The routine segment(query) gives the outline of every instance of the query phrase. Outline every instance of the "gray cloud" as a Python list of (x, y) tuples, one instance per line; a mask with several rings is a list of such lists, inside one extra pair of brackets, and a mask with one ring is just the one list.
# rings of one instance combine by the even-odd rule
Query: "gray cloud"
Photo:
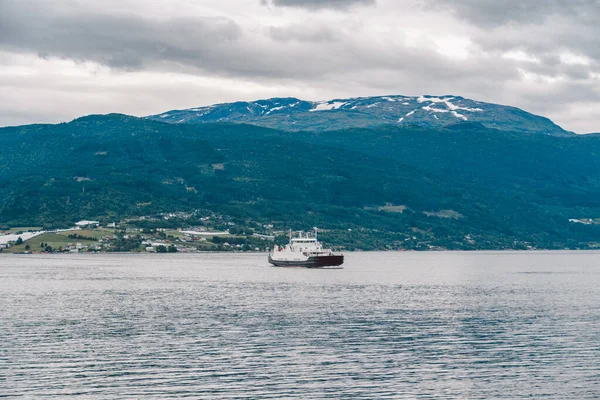
[(152, 62), (162, 61), (188, 62), (191, 58), (200, 67), (210, 67), (215, 53), (219, 48), (228, 46), (238, 40), (242, 35), (241, 28), (234, 22), (225, 18), (191, 17), (182, 17), (165, 20), (153, 20), (131, 15), (92, 14), (84, 11), (76, 13), (60, 13), (44, 2), (25, 0), (13, 1), (5, 0), (0, 18), (0, 46), (13, 50), (28, 50), (42, 54), (82, 60), (90, 60), (118, 68), (139, 69)]
[(506, 0), (499, 1), (495, 0), (450, 0), (441, 2), (437, 0), (424, 0), (429, 7), (451, 10), (459, 17), (486, 27), (494, 27), (507, 24), (538, 24), (543, 22), (549, 17), (555, 15), (572, 18), (585, 19), (591, 22), (596, 21), (600, 15), (600, 1), (596, 0)]
[(280, 26), (271, 26), (269, 29), (270, 36), (273, 40), (286, 42), (290, 41), (309, 42), (323, 42), (334, 41), (336, 38), (336, 33), (331, 28), (323, 26), (311, 26), (308, 24), (292, 24), (294, 25)]
[(311, 9), (315, 10), (318, 9), (333, 9), (346, 10), (354, 6), (371, 6), (376, 4), (376, 0), (261, 0), (261, 4), (266, 5), (270, 5), (278, 7), (291, 7)]
[[(249, 78), (318, 80), (333, 74), (344, 76), (369, 69), (407, 69), (404, 60), (411, 59), (423, 71), (457, 77), (461, 75), (461, 68), (456, 68), (444, 58), (427, 50), (405, 48), (394, 43), (375, 43), (353, 37), (360, 26), (350, 29), (343, 27), (334, 32), (328, 25), (311, 22), (269, 27), (267, 36), (250, 36), (234, 21), (224, 18), (195, 17), (154, 20), (133, 15), (87, 13), (85, 9), (63, 14), (39, 0), (5, 0), (7, 7), (0, 20), (0, 47), (11, 50), (27, 50), (48, 57), (70, 58), (80, 61), (93, 61), (114, 68), (128, 70), (151, 70), (174, 71)], [(23, 29), (22, 23), (28, 21), (28, 29)], [(327, 42), (327, 45), (315, 45), (315, 42)]]
[(511, 0), (498, 1), (494, 0), (451, 0), (444, 2), (432, 0), (424, 0), (428, 7), (449, 10), (457, 17), (483, 29), (473, 37), (486, 50), (503, 50), (522, 49), (540, 58), (554, 56), (559, 52), (566, 50), (600, 60), (600, 36), (597, 23), (600, 19), (600, 0), (555, 0), (533, 1)]
[[(497, 57), (516, 52), (522, 52), (530, 61), (515, 61), (515, 67), (525, 76), (534, 80), (533, 84), (538, 85), (541, 80), (560, 88), (585, 100), (598, 101), (598, 81), (596, 77), (600, 71), (600, 34), (597, 21), (600, 20), (600, 0), (557, 0), (535, 1), (508, 0), (500, 2), (489, 0), (451, 0), (442, 3), (431, 0), (424, 1), (431, 8), (440, 8), (449, 11), (459, 19), (472, 24), (476, 28), (471, 35), (471, 39), (483, 53), (491, 54)], [(538, 101), (551, 105), (539, 97), (540, 91), (533, 96)], [(571, 94), (563, 93), (563, 98), (572, 98)]]

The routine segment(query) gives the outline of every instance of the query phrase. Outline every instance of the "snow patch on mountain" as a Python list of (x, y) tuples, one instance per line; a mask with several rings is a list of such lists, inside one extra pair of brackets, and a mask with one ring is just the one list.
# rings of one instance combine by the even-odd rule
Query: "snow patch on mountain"
[(417, 109), (413, 110), (408, 113), (403, 117), (401, 117), (398, 121), (398, 123), (400, 123), (406, 118), (414, 114), (416, 110)]
[(455, 111), (451, 111), (451, 112), (455, 117), (460, 118), (466, 121), (467, 119), (468, 118), (461, 114), (459, 114), (459, 113)]
[[(418, 103), (422, 103), (429, 102), (430, 104), (422, 107), (423, 110), (432, 112), (437, 113), (446, 113), (450, 112), (454, 116), (459, 119), (468, 120), (466, 116), (462, 114), (457, 112), (458, 110), (462, 111), (475, 112), (484, 112), (484, 110), (480, 108), (473, 108), (461, 106), (455, 104), (450, 101), (454, 99), (454, 97), (444, 97), (442, 98), (438, 97), (420, 96), (417, 100)], [(448, 109), (443, 109), (435, 107), (431, 107), (435, 104), (441, 104), (445, 105)]]
[[(436, 97), (432, 97), (420, 96), (417, 100), (418, 103), (428, 102), (435, 103), (445, 102), (448, 100)], [(453, 97), (449, 98), (452, 99), (452, 98)]]
[(450, 110), (431, 107), (431, 105), (427, 105), (422, 107), (423, 110), (428, 111), (439, 113), (446, 113), (450, 112)]
[(332, 102), (326, 102), (318, 103), (315, 108), (314, 108), (308, 111), (314, 112), (312, 111), (325, 111), (337, 109), (348, 103), (346, 102), (341, 102), (336, 101)]
[(279, 107), (274, 107), (270, 109), (270, 110), (265, 113), (265, 115), (267, 115), (273, 112), (273, 111), (277, 111), (285, 108), (287, 106), (277, 106)]

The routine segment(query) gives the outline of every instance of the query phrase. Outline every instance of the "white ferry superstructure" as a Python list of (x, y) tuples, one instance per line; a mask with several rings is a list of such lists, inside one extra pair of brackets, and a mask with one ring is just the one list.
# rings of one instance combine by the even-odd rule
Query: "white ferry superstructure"
[(292, 238), (290, 233), (290, 242), (284, 247), (275, 245), (273, 250), (269, 255), (268, 259), (269, 263), (279, 267), (295, 267), (320, 268), (330, 266), (338, 266), (344, 263), (344, 254), (336, 254), (330, 249), (324, 249), (321, 244), (317, 239), (317, 233), (316, 229), (314, 235), (304, 234), (300, 233), (298, 237)]

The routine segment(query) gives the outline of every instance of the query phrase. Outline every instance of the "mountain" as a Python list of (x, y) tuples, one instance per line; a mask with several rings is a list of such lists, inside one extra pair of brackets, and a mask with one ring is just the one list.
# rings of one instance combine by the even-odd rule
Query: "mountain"
[[(595, 248), (600, 241), (600, 136), (532, 135), (486, 128), (482, 123), (465, 122), (441, 128), (390, 125), (319, 132), (293, 132), (233, 123), (173, 124), (122, 115), (96, 115), (56, 125), (35, 125), (0, 128), (0, 226), (30, 226), (63, 227), (81, 219), (112, 221), (137, 216), (153, 217), (160, 213), (197, 210), (202, 215), (216, 213), (232, 224), (258, 227), (271, 223), (278, 229), (307, 229), (317, 226), (331, 230), (323, 237), (351, 249), (421, 249), (434, 248), (463, 249), (548, 248)], [(180, 221), (181, 227), (201, 221)]]
[(517, 108), (475, 101), (458, 96), (425, 96), (415, 97), (395, 95), (391, 96), (366, 97), (315, 102), (304, 101), (296, 98), (275, 98), (250, 102), (238, 102), (221, 104), (184, 110), (173, 110), (147, 118), (169, 123), (195, 123), (222, 122), (245, 123), (277, 129), (296, 131), (305, 130), (318, 131), (365, 127), (373, 127), (387, 124), (399, 126), (415, 125), (427, 128), (439, 128), (449, 125), (466, 121), (479, 123), (486, 127), (501, 130), (529, 133), (560, 134), (570, 134), (547, 118), (531, 114)]

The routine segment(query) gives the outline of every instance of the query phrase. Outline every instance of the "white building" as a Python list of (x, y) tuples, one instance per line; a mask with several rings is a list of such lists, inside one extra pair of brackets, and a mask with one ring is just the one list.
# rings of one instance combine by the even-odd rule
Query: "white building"
[(98, 221), (93, 221), (83, 220), (81, 221), (80, 221), (75, 224), (76, 226), (81, 228), (86, 227), (95, 227), (99, 225), (101, 223)]

